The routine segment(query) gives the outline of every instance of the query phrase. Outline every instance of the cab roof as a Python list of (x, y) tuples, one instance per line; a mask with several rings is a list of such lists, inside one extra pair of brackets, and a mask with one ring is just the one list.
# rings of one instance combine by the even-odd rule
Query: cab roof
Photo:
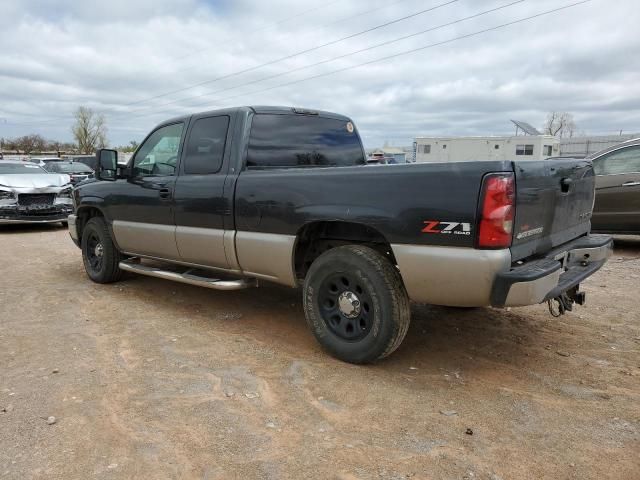
[(280, 106), (242, 106), (238, 107), (234, 107), (193, 113), (185, 115), (174, 117), (158, 124), (158, 126), (179, 121), (186, 121), (193, 116), (198, 116), (213, 115), (240, 112), (263, 114), (287, 114), (310, 115), (332, 118), (347, 121), (351, 121), (349, 118), (343, 115), (331, 112), (300, 107)]

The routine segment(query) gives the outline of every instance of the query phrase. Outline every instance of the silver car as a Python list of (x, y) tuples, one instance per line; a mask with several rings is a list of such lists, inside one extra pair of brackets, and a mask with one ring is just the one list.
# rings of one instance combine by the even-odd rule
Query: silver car
[(622, 143), (593, 154), (588, 158), (592, 160), (596, 178), (596, 194), (592, 220), (592, 230), (596, 232), (616, 234), (640, 234), (640, 139), (634, 139)]
[(40, 166), (26, 162), (0, 161), (0, 224), (17, 223), (43, 223), (66, 222), (68, 215), (73, 212), (72, 193), (72, 188), (69, 175), (56, 173), (49, 173)]

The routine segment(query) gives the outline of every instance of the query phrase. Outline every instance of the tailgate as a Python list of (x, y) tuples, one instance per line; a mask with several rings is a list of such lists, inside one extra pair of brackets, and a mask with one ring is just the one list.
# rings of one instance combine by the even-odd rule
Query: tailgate
[(558, 160), (514, 162), (514, 169), (516, 176), (516, 212), (513, 231), (512, 260), (516, 261), (532, 255), (542, 254), (590, 231), (590, 220), (593, 207), (595, 180), (593, 169), (590, 161), (575, 159), (560, 159)]

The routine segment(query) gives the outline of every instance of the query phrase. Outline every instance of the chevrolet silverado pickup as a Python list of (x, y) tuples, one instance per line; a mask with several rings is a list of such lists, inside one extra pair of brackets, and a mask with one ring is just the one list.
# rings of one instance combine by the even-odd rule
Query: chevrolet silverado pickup
[(394, 165), (368, 165), (357, 129), (349, 118), (332, 113), (284, 107), (240, 107), (179, 117), (161, 123), (145, 138), (125, 168), (119, 167), (115, 150), (98, 150), (96, 176), (73, 189), (74, 213), (68, 220), (70, 235), (81, 251), (88, 278), (102, 284), (120, 279), (123, 272), (133, 272), (221, 290), (248, 288), (265, 281), (302, 289), (304, 314), (312, 333), (329, 353), (347, 362), (366, 363), (386, 357), (398, 347), (408, 331), (411, 301), (456, 307), (521, 306), (546, 302), (557, 315), (585, 301), (578, 285), (603, 265), (612, 251), (611, 236), (589, 234), (594, 197), (594, 172), (590, 161), (487, 161)]

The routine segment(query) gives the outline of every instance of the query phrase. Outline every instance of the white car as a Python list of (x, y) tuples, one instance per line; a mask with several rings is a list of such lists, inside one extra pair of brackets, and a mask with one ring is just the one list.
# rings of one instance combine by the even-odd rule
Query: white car
[(66, 223), (67, 218), (73, 211), (72, 192), (73, 188), (68, 174), (50, 173), (39, 166), (28, 162), (0, 161), (0, 224), (19, 223), (52, 223), (59, 222)]
[(47, 164), (51, 162), (55, 162), (64, 161), (65, 159), (57, 157), (30, 157), (28, 161), (42, 167), (46, 167)]

